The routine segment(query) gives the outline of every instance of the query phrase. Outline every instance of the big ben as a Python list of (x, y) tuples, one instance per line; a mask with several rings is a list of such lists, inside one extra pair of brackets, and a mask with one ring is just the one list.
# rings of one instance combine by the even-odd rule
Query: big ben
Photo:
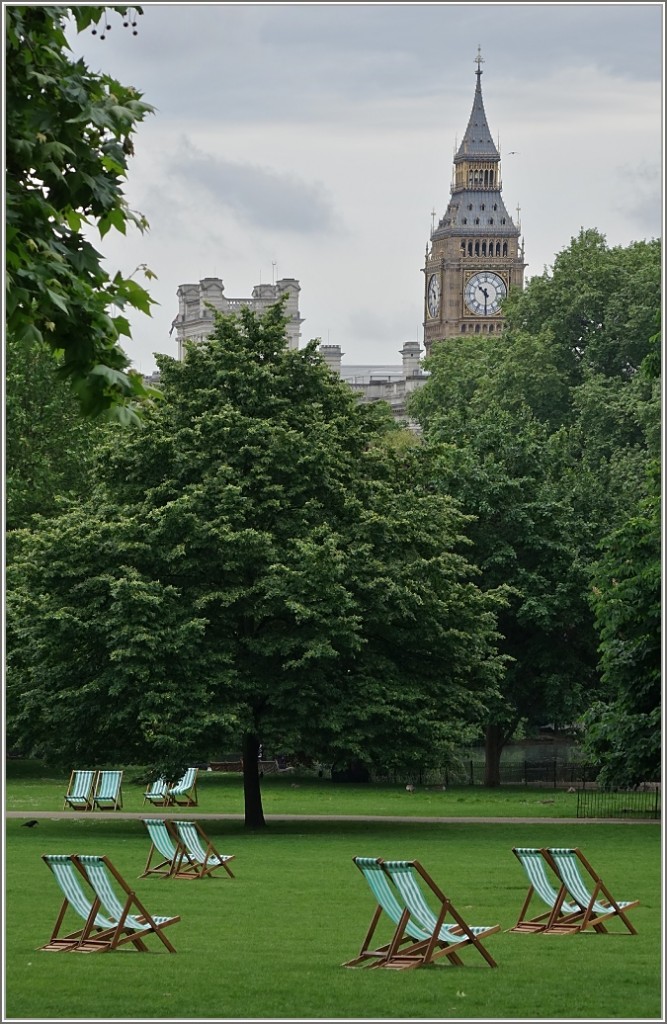
[(471, 114), (463, 139), (455, 155), (450, 199), (446, 212), (432, 231), (425, 261), (424, 344), (427, 357), (435, 341), (471, 334), (495, 334), (503, 329), (502, 301), (512, 289), (522, 289), (525, 268), (523, 246), (519, 241), (520, 229), (508, 214), (502, 198), (500, 154), (492, 139), (483, 104), (481, 82), (483, 60), (478, 50), (475, 92)]

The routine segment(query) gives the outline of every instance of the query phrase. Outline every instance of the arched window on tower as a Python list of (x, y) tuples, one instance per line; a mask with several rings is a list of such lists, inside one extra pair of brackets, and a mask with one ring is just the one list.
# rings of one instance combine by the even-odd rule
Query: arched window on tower
[(508, 254), (508, 249), (506, 241), (505, 243), (504, 241), (503, 246), (502, 254), (505, 258)]
[(469, 241), (468, 244), (468, 255), (471, 256), (473, 255), (473, 246), (471, 241)]
[(463, 255), (465, 256), (466, 244), (464, 240), (462, 240), (460, 244), (460, 248)]
[(486, 256), (486, 241), (483, 241), (482, 244), (482, 256)]
[(475, 255), (478, 256), (480, 255), (480, 250), (479, 241), (475, 241)]
[(495, 254), (498, 258), (499, 257), (501, 253), (501, 248), (499, 240), (497, 243), (496, 241)]

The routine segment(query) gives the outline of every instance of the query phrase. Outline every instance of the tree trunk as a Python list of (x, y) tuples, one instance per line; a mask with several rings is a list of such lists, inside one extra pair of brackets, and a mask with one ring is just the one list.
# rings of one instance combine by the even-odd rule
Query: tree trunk
[(259, 737), (253, 733), (245, 733), (243, 740), (243, 770), (244, 792), (245, 824), (246, 828), (256, 829), (266, 827), (262, 805), (258, 760), (259, 748)]
[(485, 761), (484, 784), (487, 787), (496, 787), (500, 785), (500, 760), (502, 751), (504, 744), (504, 738), (502, 730), (500, 726), (493, 723), (489, 723), (486, 728), (485, 741)]

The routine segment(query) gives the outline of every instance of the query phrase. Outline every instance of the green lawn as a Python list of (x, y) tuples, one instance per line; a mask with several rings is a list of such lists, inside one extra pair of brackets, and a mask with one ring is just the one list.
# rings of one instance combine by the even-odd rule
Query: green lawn
[[(44, 819), (30, 830), (18, 819), (7, 820), (5, 852), (5, 1010), (8, 1018), (278, 1019), (544, 1018), (661, 1019), (661, 829), (655, 824), (516, 824), (293, 821), (272, 822), (264, 832), (248, 832), (238, 820), (205, 821), (205, 827), (222, 853), (233, 853), (235, 877), (182, 882), (154, 877), (139, 880), (150, 847), (143, 824), (136, 820), (102, 820), (91, 816), (77, 819)], [(349, 970), (340, 965), (357, 953), (375, 904), (352, 860), (353, 855), (419, 859), (471, 924), (501, 924), (504, 930), (515, 923), (528, 886), (520, 866), (510, 851), (512, 846), (579, 845), (618, 898), (642, 901), (630, 914), (639, 934), (548, 936), (498, 933), (487, 942), (500, 967), (492, 971), (473, 949), (464, 952), (465, 968), (440, 966), (411, 972)], [(182, 916), (168, 932), (178, 954), (172, 956), (153, 938), (149, 955), (126, 949), (106, 956), (37, 952), (50, 935), (60, 904), (60, 892), (40, 857), (41, 853), (107, 853), (152, 913)], [(345, 794), (325, 809), (336, 813), (403, 813), (407, 803), (421, 798), (395, 792), (401, 811), (377, 810), (392, 806), (391, 788), (339, 787)], [(308, 800), (322, 809), (326, 784), (303, 783), (295, 790), (283, 778), (265, 786), (266, 812), (309, 813)], [(232, 813), (242, 811), (239, 780), (203, 780), (199, 809)], [(61, 779), (43, 780), (50, 800), (31, 809), (61, 809)], [(32, 781), (7, 779), (7, 797), (31, 792)], [(467, 814), (486, 813), (496, 794), (487, 794), (483, 803)], [(527, 791), (525, 799), (547, 798), (545, 791)]]
[[(407, 793), (403, 784), (360, 784), (334, 783), (329, 780), (285, 774), (265, 776), (262, 782), (264, 814), (301, 814), (312, 816), (331, 814), (446, 817), (507, 816), (530, 817), (576, 817), (577, 796), (562, 789), (523, 787), (504, 787), (493, 792), (478, 786), (451, 787), (444, 791), (435, 787), (417, 787), (414, 793)], [(17, 760), (7, 762), (6, 810), (61, 810), (70, 775), (46, 770), (38, 762)], [(198, 810), (204, 813), (243, 814), (243, 785), (241, 775), (201, 771), (198, 780)], [(129, 766), (124, 769), (123, 790), (124, 811), (151, 810), (151, 804), (143, 804), (145, 769)]]

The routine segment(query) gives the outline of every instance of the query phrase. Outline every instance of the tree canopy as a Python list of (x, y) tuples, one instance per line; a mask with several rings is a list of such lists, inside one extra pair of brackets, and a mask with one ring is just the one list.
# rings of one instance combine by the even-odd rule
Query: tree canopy
[(58, 372), (71, 382), (83, 414), (112, 416), (124, 423), (136, 421), (142, 404), (151, 395), (121, 347), (121, 339), (132, 336), (124, 309), (135, 308), (149, 315), (152, 299), (133, 274), (108, 273), (88, 236), (95, 227), (102, 238), (111, 228), (125, 234), (128, 224), (145, 231), (146, 219), (129, 208), (122, 189), (137, 127), (153, 109), (135, 88), (123, 85), (108, 75), (92, 73), (83, 60), (72, 60), (65, 30), (70, 18), (80, 30), (97, 23), (111, 11), (126, 15), (128, 7), (8, 5), (5, 10), (6, 72), (5, 76), (6, 240), (6, 337), (21, 345), (44, 344), (57, 356)]
[(661, 543), (659, 481), (659, 468), (656, 463), (652, 470), (653, 494), (639, 503), (636, 513), (605, 539), (601, 556), (594, 573), (592, 599), (600, 641), (601, 689), (599, 697), (585, 715), (586, 747), (601, 764), (599, 783), (621, 787), (659, 779), (661, 767)]
[[(633, 522), (635, 535), (645, 517), (637, 518), (638, 502), (649, 497), (648, 470), (659, 450), (659, 360), (655, 324), (659, 322), (661, 249), (659, 240), (610, 249), (601, 233), (586, 229), (557, 257), (552, 270), (530, 280), (524, 292), (511, 294), (504, 305), (508, 324), (502, 335), (465, 337), (436, 344), (426, 364), (431, 379), (411, 399), (409, 411), (421, 423), (426, 438), (448, 445), (448, 464), (439, 485), (475, 518), (467, 530), (482, 586), (496, 587), (503, 581), (513, 594), (500, 619), (501, 651), (511, 659), (502, 687), (502, 699), (493, 705), (487, 728), (487, 782), (497, 782), (500, 751), (522, 719), (531, 727), (549, 723), (575, 725), (599, 695), (604, 698), (612, 655), (610, 605), (604, 596), (592, 601), (591, 579), (608, 577), (611, 553), (604, 548), (607, 537), (626, 538)], [(654, 583), (657, 563), (649, 558), (626, 571)], [(623, 644), (626, 659), (642, 677), (644, 667), (631, 643)], [(645, 681), (636, 680), (635, 690), (656, 695), (647, 659)], [(618, 716), (614, 726), (617, 753), (622, 749)]]
[(238, 316), (217, 316), (214, 336), (206, 343), (190, 346), (184, 363), (160, 356), (162, 403), (147, 412), (142, 432), (130, 432), (102, 450), (92, 500), (21, 533), (10, 571), (8, 617), (8, 727), (14, 741), (68, 761), (93, 747), (101, 758), (136, 757), (174, 775), (188, 760), (214, 757), (229, 747), (243, 750), (247, 823), (263, 824), (257, 765), (257, 748), (300, 752), (328, 761), (356, 758), (366, 763), (400, 765), (420, 754), (437, 762), (483, 721), (504, 667), (496, 649), (496, 617), (505, 600), (501, 587), (482, 594), (465, 554), (465, 519), (454, 501), (437, 489), (441, 447), (393, 444), (394, 426), (379, 406), (360, 407), (350, 388), (327, 368), (313, 343), (298, 351), (287, 350), (281, 303), (260, 317), (245, 308)]

